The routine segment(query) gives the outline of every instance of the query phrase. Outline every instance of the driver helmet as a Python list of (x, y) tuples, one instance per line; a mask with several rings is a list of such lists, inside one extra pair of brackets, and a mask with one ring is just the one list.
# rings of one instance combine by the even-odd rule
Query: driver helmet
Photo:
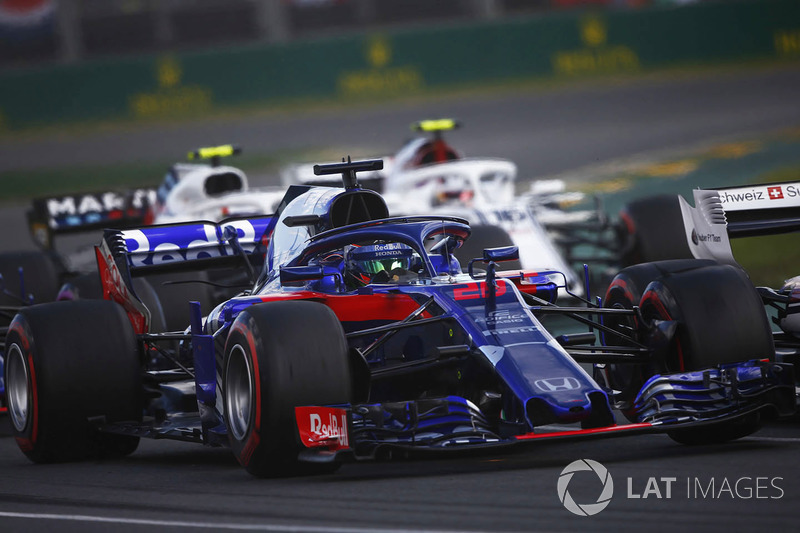
[(400, 278), (409, 272), (413, 258), (414, 252), (410, 246), (400, 243), (386, 243), (360, 246), (353, 245), (348, 249), (346, 259), (346, 267), (349, 275), (365, 285), (376, 280), (389, 281), (396, 277)]
[(436, 185), (434, 201), (436, 205), (459, 204), (469, 206), (472, 204), (474, 197), (474, 191), (467, 179), (457, 176), (440, 177)]

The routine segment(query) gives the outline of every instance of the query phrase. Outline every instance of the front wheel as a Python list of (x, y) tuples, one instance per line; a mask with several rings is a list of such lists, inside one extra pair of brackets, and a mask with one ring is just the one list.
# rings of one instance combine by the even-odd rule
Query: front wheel
[[(712, 260), (682, 259), (639, 264), (624, 268), (614, 277), (605, 294), (604, 307), (615, 309), (631, 309), (639, 304), (644, 293), (650, 283), (666, 276), (675, 275), (705, 267), (716, 265)], [(623, 414), (632, 422), (638, 421), (632, 408), (636, 395), (649, 377), (664, 370), (660, 364), (611, 363), (604, 365), (604, 377), (610, 388), (616, 391), (615, 396)], [(643, 333), (646, 327), (631, 317), (612, 316), (605, 317), (604, 324), (641, 343), (646, 343)], [(631, 345), (621, 336), (605, 332), (605, 345)]]
[[(724, 364), (743, 362), (756, 359), (774, 361), (774, 344), (770, 326), (759, 295), (743, 271), (730, 265), (714, 265), (661, 278), (648, 285), (639, 305), (646, 320), (671, 320), (677, 322), (677, 329), (667, 357), (662, 363), (667, 372), (684, 372), (702, 370)], [(706, 444), (719, 443), (740, 438), (758, 430), (762, 422), (757, 412), (746, 416), (723, 422), (668, 432), (671, 439), (684, 444)]]
[(296, 406), (348, 404), (352, 392), (347, 343), (340, 323), (331, 309), (318, 303), (303, 301), (289, 301), (255, 305), (241, 312), (232, 326), (226, 344), (223, 365), (223, 393), (225, 420), (233, 453), (248, 472), (258, 477), (279, 476), (301, 472), (306, 473), (331, 472), (337, 464), (303, 464), (297, 457), (303, 447), (299, 440), (295, 412)]

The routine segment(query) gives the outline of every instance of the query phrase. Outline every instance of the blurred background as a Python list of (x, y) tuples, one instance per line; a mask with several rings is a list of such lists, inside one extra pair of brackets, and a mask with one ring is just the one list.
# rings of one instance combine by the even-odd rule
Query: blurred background
[[(783, 0), (0, 0), (0, 224), (24, 235), (24, 212), (30, 197), (95, 189), (158, 185), (167, 167), (198, 146), (236, 142), (245, 152), (237, 161), (256, 185), (278, 183), (278, 171), (286, 163), (390, 155), (411, 135), (408, 124), (421, 119), (449, 116), (460, 119), (465, 127), (451, 134), (449, 142), (468, 156), (509, 158), (519, 165), (519, 190), (526, 190), (532, 180), (558, 176), (573, 189), (603, 196), (610, 212), (635, 195), (673, 191), (689, 196), (692, 188), (797, 179), (800, 167), (800, 1)], [(781, 243), (781, 262), (790, 261)]]
[(4, 0), (0, 5), (0, 29), (2, 37), (0, 60), (5, 65), (18, 65), (33, 62), (61, 61), (67, 63), (110, 55), (197, 49), (234, 44), (276, 43), (291, 42), (321, 36), (418, 25), (487, 20), (587, 7), (618, 9), (632, 9), (654, 5), (682, 5), (702, 0), (342, 0)]

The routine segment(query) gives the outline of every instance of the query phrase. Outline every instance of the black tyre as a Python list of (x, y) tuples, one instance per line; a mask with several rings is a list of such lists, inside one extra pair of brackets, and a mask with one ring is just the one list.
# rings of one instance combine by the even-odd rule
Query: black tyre
[(620, 214), (621, 221), (620, 238), (622, 246), (621, 259), (622, 265), (633, 265), (641, 263), (674, 259), (690, 259), (694, 257), (691, 252), (686, 238), (681, 210), (677, 195), (659, 195), (638, 200), (627, 204)]
[(645, 319), (675, 320), (679, 323), (671, 358), (665, 362), (666, 370), (678, 372), (698, 370), (722, 364), (758, 359), (774, 360), (774, 345), (770, 326), (760, 297), (750, 281), (741, 269), (728, 265), (715, 265), (666, 275), (648, 285), (639, 304)]
[[(623, 269), (617, 274), (609, 285), (604, 298), (604, 307), (620, 309), (632, 309), (634, 305), (639, 305), (642, 296), (650, 283), (666, 275), (676, 274), (715, 265), (713, 260), (682, 259), (634, 265)], [(606, 364), (605, 369), (605, 378), (610, 387), (619, 392), (617, 399), (622, 401), (622, 413), (631, 420), (635, 422), (635, 414), (629, 410), (638, 392), (648, 378), (663, 369), (654, 365), (629, 364)], [(639, 336), (640, 325), (629, 317), (617, 317), (609, 316), (604, 318), (604, 324), (627, 334), (638, 342), (643, 343), (647, 340)], [(605, 344), (626, 346), (630, 344), (621, 337), (606, 333)]]
[[(51, 302), (55, 300), (60, 284), (59, 280), (60, 270), (51, 258), (43, 252), (37, 251), (0, 252), (0, 274), (2, 274), (6, 290), (16, 296), (23, 298), (32, 295), (35, 303)], [(21, 304), (19, 299), (0, 293), (0, 305), (15, 306)], [(23, 271), (24, 284), (26, 295), (20, 295), (20, 284), (19, 271), (20, 267)]]
[[(461, 265), (462, 269), (466, 269), (470, 260), (477, 258), (483, 257), (483, 250), (487, 248), (510, 246), (514, 245), (513, 241), (506, 231), (501, 227), (489, 225), (476, 225), (471, 227), (471, 235), (454, 253)], [(498, 262), (498, 270), (521, 270), (521, 264), (519, 260)], [(480, 266), (477, 262), (475, 266)]]
[[(666, 360), (661, 362), (665, 372), (680, 372), (706, 369), (721, 364), (741, 362), (755, 359), (774, 360), (774, 345), (770, 326), (759, 295), (742, 270), (729, 265), (716, 265), (665, 276), (650, 284), (641, 299), (640, 305), (644, 319), (674, 320), (679, 324)], [(760, 427), (761, 421), (757, 413), (736, 420), (670, 432), (669, 436), (678, 442), (686, 444), (700, 444), (724, 442), (753, 433)]]
[(86, 300), (70, 302), (55, 302), (22, 309), (12, 322), (6, 341), (5, 379), (12, 430), (22, 451), (36, 463), (64, 461), (107, 455), (124, 455), (134, 451), (138, 442), (138, 437), (97, 433), (90, 420), (123, 421), (140, 421), (142, 416), (142, 393), (140, 359), (138, 342), (124, 310), (117, 304), (102, 300)]
[[(96, 271), (77, 276), (67, 281), (61, 288), (59, 295), (60, 299), (76, 300), (103, 299), (103, 291), (98, 273)], [(151, 313), (150, 332), (163, 332), (168, 331), (161, 300), (150, 282), (143, 278), (133, 278), (133, 289)], [(189, 324), (187, 320), (183, 327)]]
[(340, 322), (329, 308), (317, 303), (301, 301), (262, 304), (250, 307), (239, 315), (233, 325), (225, 347), (223, 367), (223, 393), (225, 418), (232, 450), (241, 464), (252, 474), (259, 477), (279, 476), (297, 473), (319, 473), (333, 471), (337, 464), (300, 464), (297, 455), (303, 448), (299, 440), (294, 408), (298, 406), (349, 403), (352, 394), (347, 345)]

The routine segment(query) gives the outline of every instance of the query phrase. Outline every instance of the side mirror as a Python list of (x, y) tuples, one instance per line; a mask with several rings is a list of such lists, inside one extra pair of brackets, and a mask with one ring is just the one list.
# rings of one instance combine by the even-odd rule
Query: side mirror
[(482, 260), (485, 262), (498, 262), (514, 260), (519, 260), (519, 251), (517, 246), (506, 246), (504, 247), (488, 248), (483, 250), (483, 256)]
[(323, 266), (287, 266), (280, 269), (280, 280), (282, 285), (299, 282), (319, 280), (324, 277)]
[(488, 264), (490, 274), (489, 276), (493, 281), (494, 277), (494, 268), (496, 268), (496, 262), (515, 260), (519, 259), (519, 251), (517, 246), (508, 246), (504, 247), (488, 248), (483, 250), (483, 257), (470, 260), (468, 267), (468, 272), (471, 278), (476, 278), (473, 268), (473, 264), (476, 262), (483, 262)]

